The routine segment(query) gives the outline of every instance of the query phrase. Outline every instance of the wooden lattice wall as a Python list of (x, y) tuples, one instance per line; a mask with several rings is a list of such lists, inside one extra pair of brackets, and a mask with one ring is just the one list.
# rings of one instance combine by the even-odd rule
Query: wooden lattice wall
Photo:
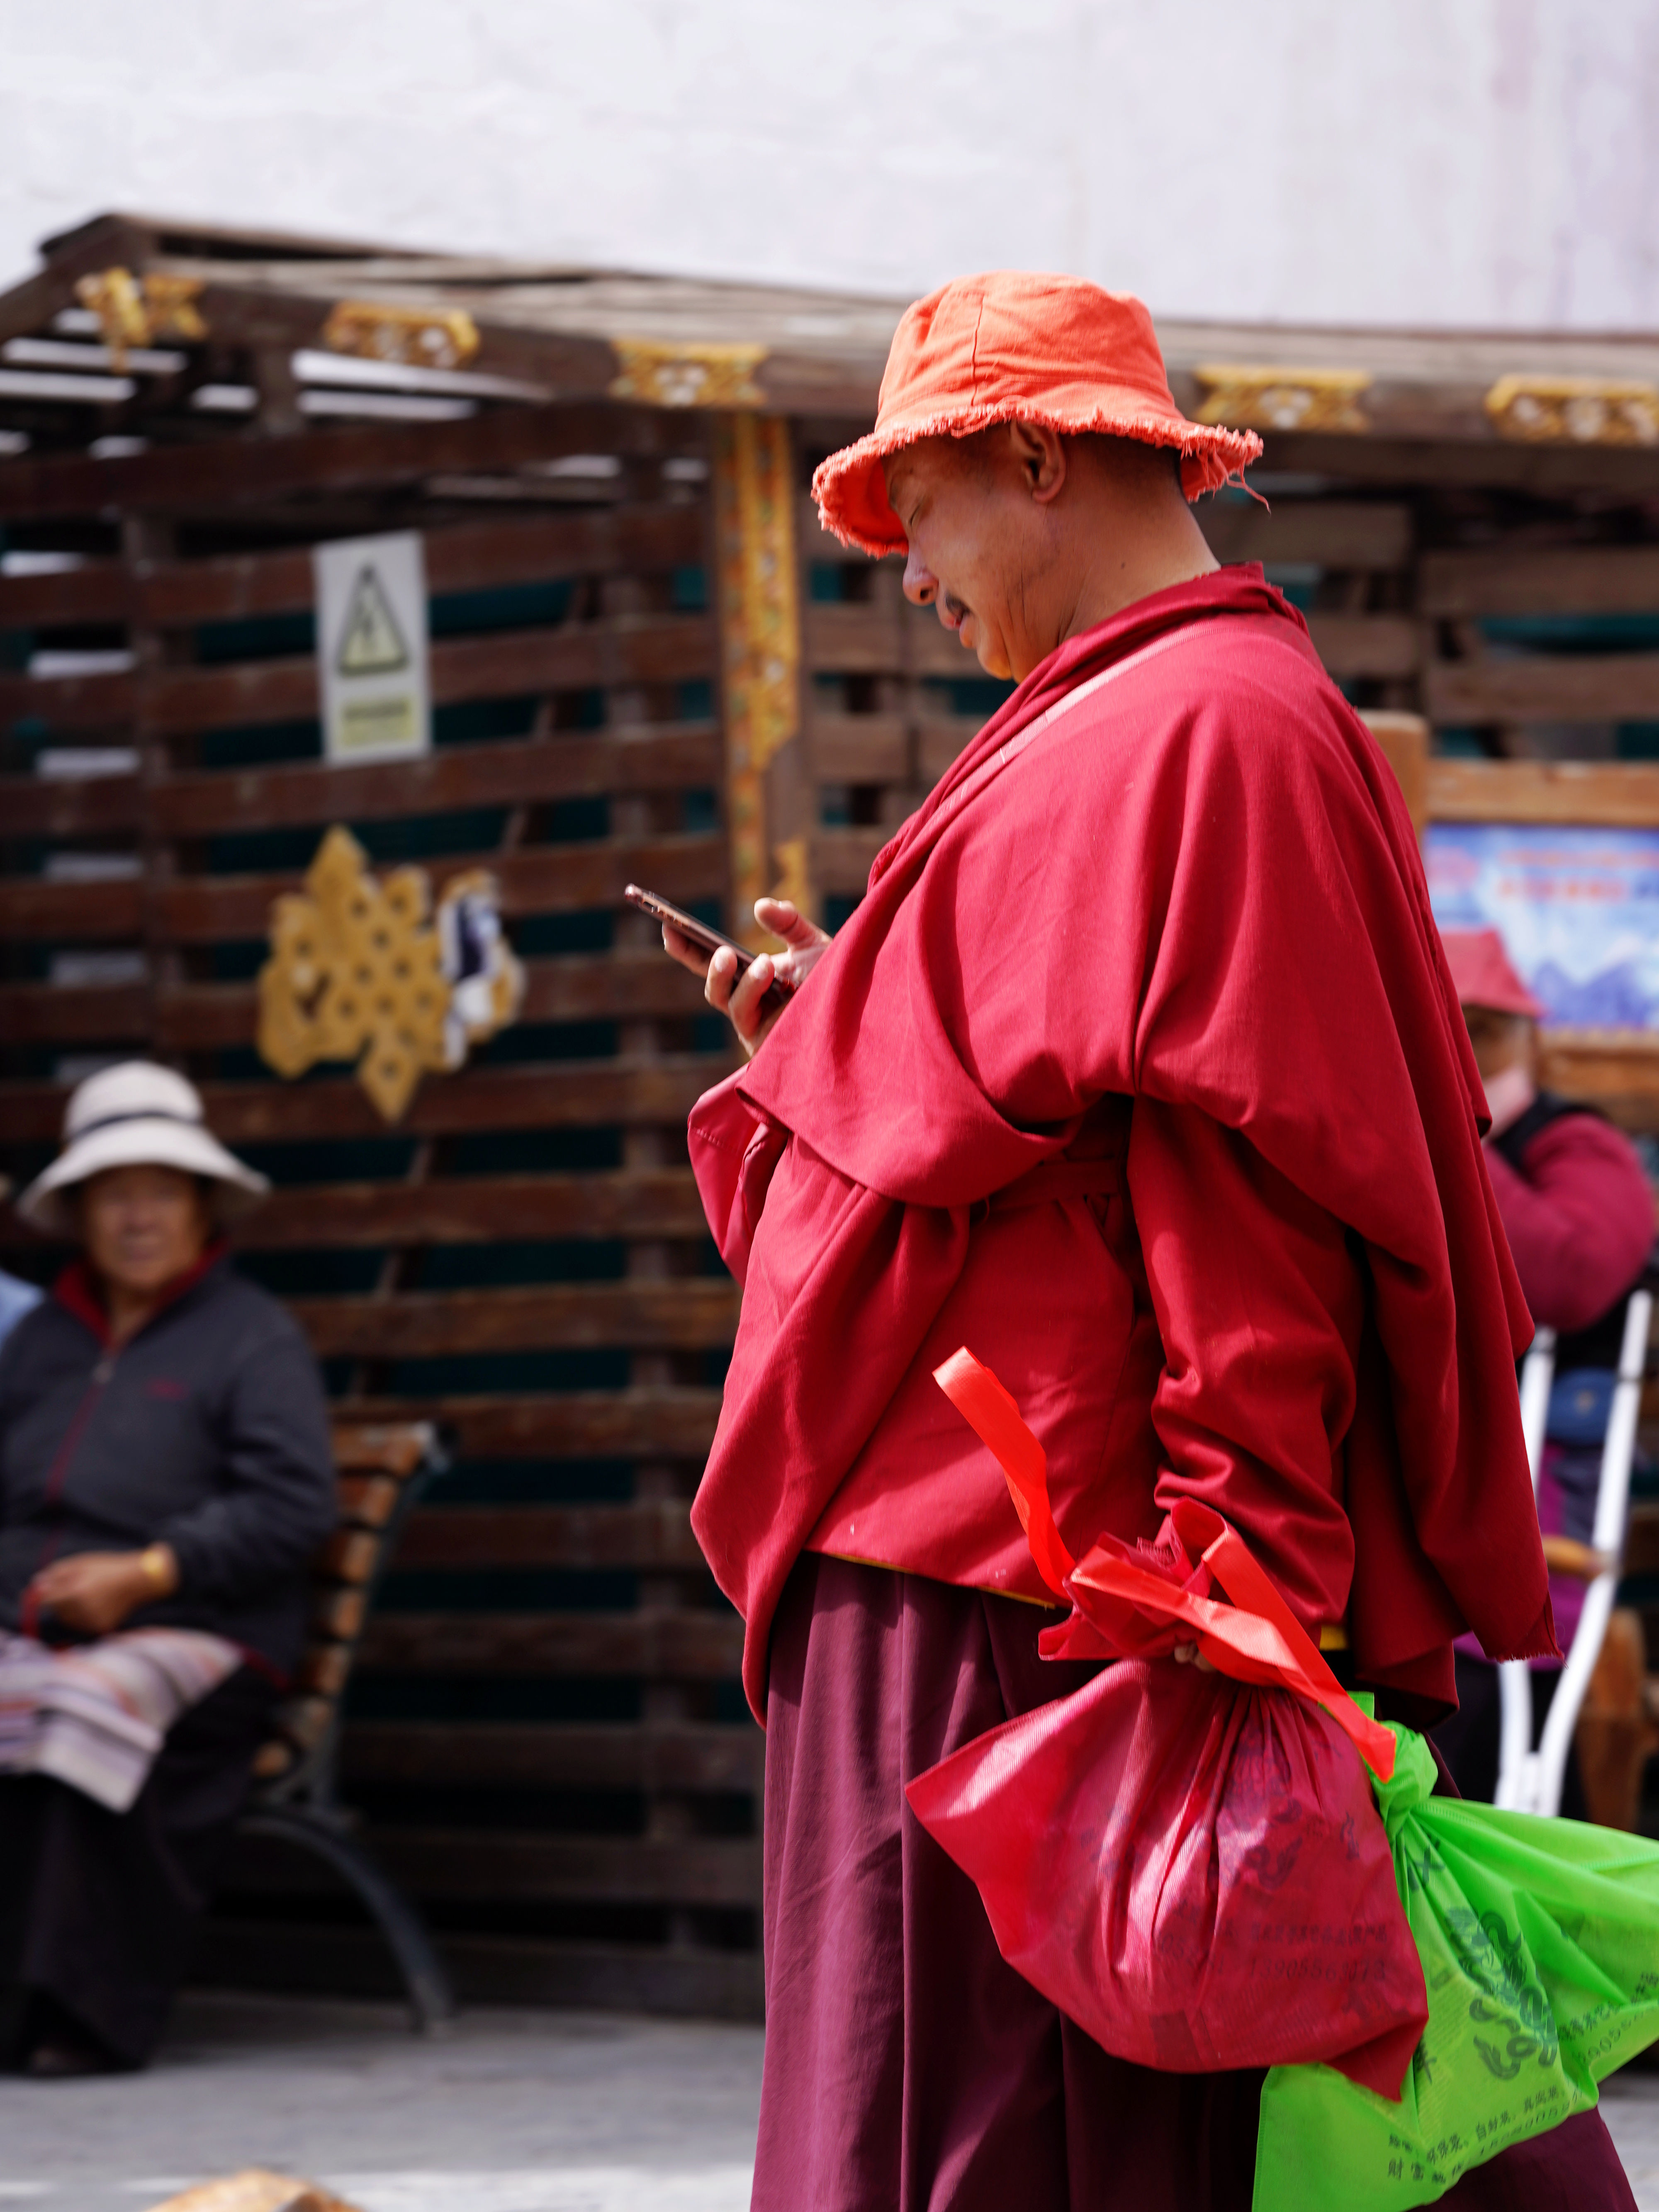
[[(411, 1524), (353, 1689), (344, 1780), (388, 1866), (422, 1897), (467, 1990), (746, 2012), (757, 2007), (758, 1741), (734, 1684), (741, 1637), (690, 1540), (686, 1506), (713, 1431), (736, 1298), (708, 1241), (684, 1154), (686, 1110), (728, 1063), (722, 1027), (619, 896), (631, 878), (722, 920), (728, 887), (718, 645), (712, 597), (708, 417), (601, 405), (503, 411), (453, 424), (344, 431), (119, 459), (17, 462), (0, 473), (9, 574), (0, 577), (1, 849), (0, 1115), (9, 1172), (28, 1175), (51, 1152), (70, 1079), (112, 1053), (157, 1053), (201, 1082), (214, 1128), (280, 1185), (240, 1237), (241, 1263), (293, 1302), (345, 1415), (434, 1418), (455, 1464)], [(528, 982), (521, 1018), (459, 1073), (427, 1080), (401, 1124), (388, 1131), (345, 1068), (282, 1085), (254, 1057), (255, 988), (272, 897), (293, 888), (330, 823), (348, 823), (377, 861), (493, 868)], [(405, 526), (425, 532), (437, 746), (419, 763), (330, 768), (319, 759), (309, 545), (317, 539)], [(383, 1972), (376, 1948), (310, 1869), (264, 1846), (239, 1858), (205, 1963), (216, 1974), (368, 1978)], [(5, 1263), (41, 1275), (52, 1258), (8, 1221)]]

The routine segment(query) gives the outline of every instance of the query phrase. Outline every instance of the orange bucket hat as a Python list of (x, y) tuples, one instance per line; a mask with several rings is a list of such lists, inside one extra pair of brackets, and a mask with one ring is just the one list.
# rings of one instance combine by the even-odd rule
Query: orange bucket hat
[(1182, 457), (1182, 486), (1189, 501), (1217, 489), (1261, 455), (1262, 442), (1253, 432), (1194, 424), (1175, 407), (1150, 314), (1141, 301), (1071, 276), (1003, 271), (957, 279), (908, 308), (895, 334), (882, 384), (874, 431), (823, 462), (811, 485), (824, 528), (874, 556), (905, 549), (906, 535), (887, 498), (882, 459), (906, 446), (931, 436), (967, 436), (1014, 418), (1069, 434), (1104, 433), (1178, 450)]

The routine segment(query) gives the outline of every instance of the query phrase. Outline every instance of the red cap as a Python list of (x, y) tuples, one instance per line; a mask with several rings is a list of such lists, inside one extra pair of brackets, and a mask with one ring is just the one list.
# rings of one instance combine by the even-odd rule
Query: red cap
[(1449, 930), (1442, 933), (1442, 942), (1461, 1004), (1540, 1019), (1546, 1009), (1529, 992), (1509, 961), (1500, 933), (1494, 928), (1478, 930)]
[(1261, 441), (1252, 431), (1195, 425), (1176, 409), (1149, 313), (1139, 301), (1067, 276), (995, 271), (955, 281), (907, 309), (892, 341), (872, 433), (829, 457), (816, 471), (812, 488), (824, 528), (876, 556), (905, 548), (906, 536), (887, 499), (882, 458), (928, 436), (969, 436), (999, 422), (1017, 419), (1069, 434), (1104, 433), (1177, 449), (1182, 456), (1182, 484), (1188, 500), (1217, 489), (1262, 453)]

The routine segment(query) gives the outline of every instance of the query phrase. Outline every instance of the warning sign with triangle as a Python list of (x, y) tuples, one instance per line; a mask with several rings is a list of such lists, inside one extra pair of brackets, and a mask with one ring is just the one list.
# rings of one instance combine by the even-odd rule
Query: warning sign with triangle
[(339, 674), (350, 677), (386, 674), (408, 667), (411, 657), (387, 596), (373, 563), (365, 563), (354, 582), (337, 659)]
[(330, 761), (388, 761), (425, 754), (432, 745), (428, 606), (422, 538), (418, 532), (402, 532), (319, 544), (312, 549), (316, 593), (316, 642), (324, 757)]

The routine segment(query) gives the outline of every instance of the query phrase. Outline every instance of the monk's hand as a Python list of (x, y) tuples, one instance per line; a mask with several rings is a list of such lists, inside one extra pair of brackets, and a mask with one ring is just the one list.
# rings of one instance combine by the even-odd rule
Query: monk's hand
[(1201, 1652), (1196, 1642), (1176, 1644), (1173, 1648), (1171, 1655), (1177, 1663), (1194, 1666), (1200, 1671), (1216, 1671), (1212, 1664)]
[(745, 1055), (751, 1058), (783, 1013), (763, 1014), (761, 1003), (775, 978), (798, 988), (832, 941), (831, 938), (786, 900), (763, 898), (755, 902), (754, 915), (762, 929), (783, 940), (786, 950), (780, 955), (762, 954), (740, 972), (735, 953), (722, 947), (709, 958), (666, 923), (662, 930), (665, 949), (682, 964), (703, 976), (705, 997), (709, 1006), (729, 1017)]
[(142, 1606), (168, 1595), (178, 1585), (178, 1565), (170, 1547), (159, 1545), (137, 1552), (87, 1552), (52, 1562), (33, 1577), (26, 1597), (69, 1628), (90, 1635), (110, 1634)]

